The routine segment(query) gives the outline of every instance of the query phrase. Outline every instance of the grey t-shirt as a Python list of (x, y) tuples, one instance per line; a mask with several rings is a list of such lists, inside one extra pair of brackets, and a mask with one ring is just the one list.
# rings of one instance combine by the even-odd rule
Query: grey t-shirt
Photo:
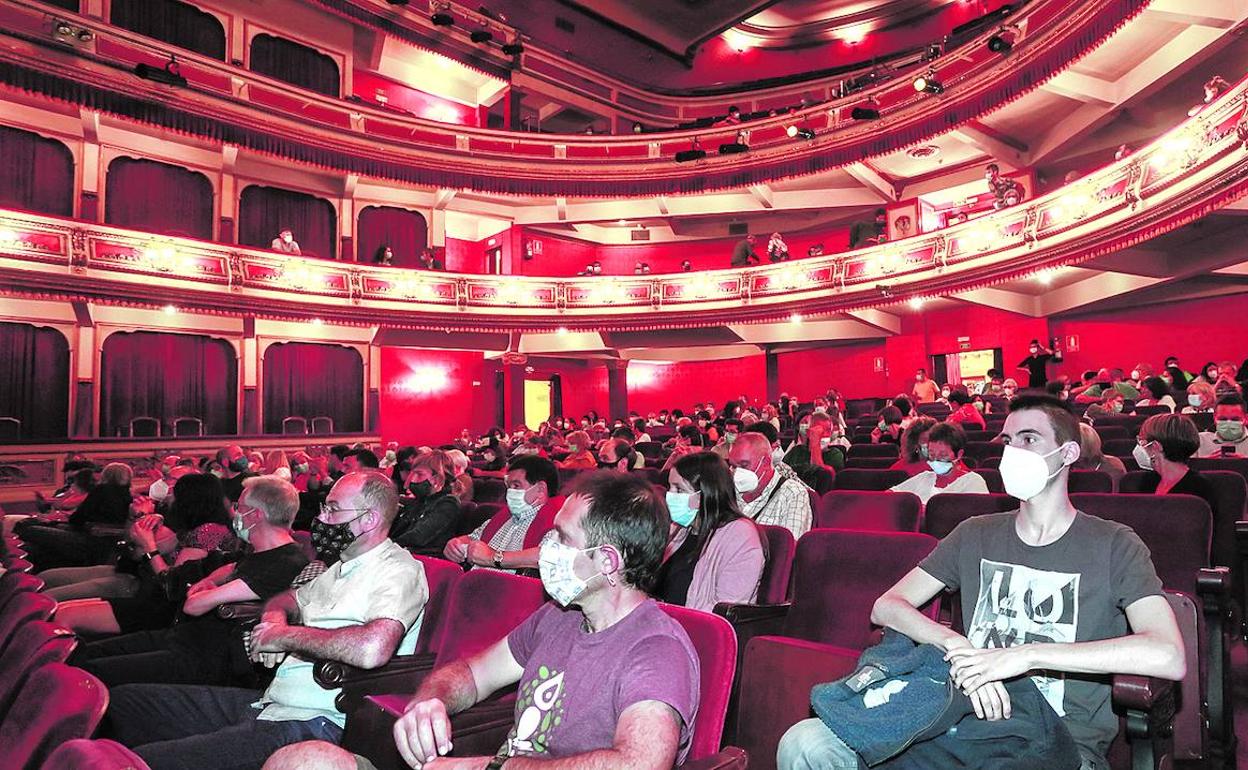
[[(1138, 599), (1163, 593), (1147, 547), (1129, 527), (1079, 512), (1068, 531), (1056, 541), (1044, 546), (1028, 546), (1016, 535), (1016, 512), (976, 516), (961, 523), (919, 566), (954, 591), (961, 591), (963, 622), (967, 637), (976, 648), (1003, 648), (1038, 642), (1076, 643), (1119, 637), (1130, 633), (1124, 610)], [(1038, 688), (1069, 729), (1080, 749), (1103, 759), (1119, 723), (1111, 708), (1111, 690), (1107, 676), (1051, 672), (1050, 676), (1032, 676)]]

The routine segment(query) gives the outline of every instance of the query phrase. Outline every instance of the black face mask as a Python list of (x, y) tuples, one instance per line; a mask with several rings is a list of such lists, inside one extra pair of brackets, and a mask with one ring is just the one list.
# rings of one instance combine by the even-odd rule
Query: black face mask
[(415, 496), (419, 498), (428, 497), (432, 492), (432, 485), (430, 481), (424, 480), (425, 481), (409, 483), (408, 490)]
[(614, 461), (598, 460), (598, 467), (601, 469), (609, 469), (614, 470), (618, 464), (618, 460)]
[(323, 522), (318, 518), (313, 518), (310, 529), (313, 545), (319, 559), (328, 566), (336, 562), (340, 559), (341, 552), (351, 545), (359, 536), (350, 529), (350, 521), (338, 524), (330, 524)]
[(230, 468), (236, 472), (244, 472), (248, 470), (250, 466), (249, 460), (245, 457), (240, 457), (230, 461)]

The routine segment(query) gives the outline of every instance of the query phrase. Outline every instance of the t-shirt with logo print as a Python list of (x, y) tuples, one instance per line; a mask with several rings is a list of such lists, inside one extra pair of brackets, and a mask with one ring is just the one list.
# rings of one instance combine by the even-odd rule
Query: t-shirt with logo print
[[(1015, 527), (1017, 512), (975, 516), (958, 525), (919, 566), (961, 596), (962, 618), (967, 637), (976, 648), (1006, 648), (1029, 643), (1076, 643), (1120, 637), (1131, 633), (1124, 610), (1138, 599), (1164, 593), (1147, 548), (1130, 527), (1079, 512), (1067, 532), (1051, 544), (1033, 547), (1020, 540)], [(1104, 768), (1104, 757), (1119, 725), (1111, 709), (1109, 676), (1050, 672), (1032, 677), (1042, 695), (1067, 726), (1084, 756)]]
[(647, 600), (615, 624), (595, 634), (586, 630), (582, 612), (548, 603), (523, 622), (508, 637), (510, 652), (525, 671), (520, 681), (513, 725), (505, 748), (510, 755), (556, 759), (613, 747), (618, 719), (627, 708), (642, 701), (657, 701), (669, 705), (681, 718), (678, 764), (686, 758), (699, 702), (699, 665), (695, 650), (683, 628), (652, 600)]

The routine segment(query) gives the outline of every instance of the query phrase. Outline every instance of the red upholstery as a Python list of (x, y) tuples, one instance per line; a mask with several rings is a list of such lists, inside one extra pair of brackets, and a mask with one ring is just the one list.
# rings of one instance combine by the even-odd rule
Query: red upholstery
[(1017, 499), (1003, 494), (992, 494), (986, 495), (950, 493), (933, 496), (928, 502), (921, 531), (942, 540), (962, 521), (976, 515), (1014, 511), (1020, 507)]
[(505, 483), (501, 478), (486, 477), (474, 479), (473, 492), (473, 501), (479, 503), (496, 503), (502, 501), (505, 497)]
[(294, 540), (300, 547), (305, 556), (311, 561), (317, 560), (319, 558), (315, 551), (310, 532), (299, 530), (291, 533)]
[(23, 591), (15, 594), (0, 609), (0, 650), (6, 649), (9, 641), (21, 626), (32, 621), (47, 621), (56, 609), (56, 601), (43, 594)]
[(438, 665), (468, 657), (488, 647), (504, 637), (543, 604), (545, 597), (539, 580), (491, 570), (472, 570), (459, 578), (452, 592), (440, 639), (434, 640)]
[(1097, 470), (1073, 470), (1069, 473), (1068, 492), (1073, 493), (1113, 493), (1113, 480), (1107, 473)]
[(974, 471), (979, 474), (985, 481), (990, 493), (997, 494), (1005, 494), (1004, 485), (999, 470), (994, 468), (978, 468)]
[(843, 490), (835, 490), (823, 496), (815, 513), (814, 527), (873, 531), (918, 532), (922, 503), (916, 495), (906, 492)]
[(414, 654), (437, 653), (436, 642), (440, 641), (445, 621), (449, 615), (448, 606), (454, 586), (464, 573), (461, 566), (445, 560), (433, 557), (416, 555), (415, 557), (423, 566), (429, 591), (429, 598), (424, 609), (424, 618)]
[(1189, 462), (1189, 467), (1202, 472), (1211, 471), (1228, 471), (1237, 473), (1248, 482), (1248, 458), (1238, 457), (1213, 457), (1211, 458), (1192, 458)]
[(20, 572), (6, 572), (0, 575), (0, 608), (2, 608), (12, 594), (20, 591), (29, 592), (37, 592), (42, 590), (44, 586), (44, 581), (35, 576)]
[(20, 556), (12, 555), (3, 557), (3, 562), (5, 569), (9, 572), (28, 573), (33, 570), (33, 565), (30, 561)]
[(107, 690), (96, 678), (86, 672), (61, 663), (50, 663), (32, 673), (22, 687), (13, 705), (0, 724), (0, 740), (5, 768), (37, 767), (61, 744), (74, 739), (90, 737), (103, 715), (108, 701)]
[(890, 458), (896, 460), (899, 456), (899, 446), (894, 444), (863, 444), (859, 445), (853, 445), (848, 449), (847, 459), (868, 458)]
[(815, 529), (803, 536), (798, 543), (794, 569), (793, 605), (785, 616), (782, 635), (859, 650), (870, 646), (872, 634), (870, 615), (875, 600), (920, 562), (938, 543), (930, 536), (914, 533), (883, 533), (825, 529)]
[(966, 456), (974, 459), (978, 462), (991, 457), (1001, 457), (1004, 449), (1004, 444), (999, 442), (988, 442), (968, 441), (964, 450)]
[(909, 478), (908, 474), (904, 471), (898, 470), (882, 470), (847, 468), (836, 474), (833, 488), (839, 490), (871, 490), (880, 491), (887, 490)]
[(671, 605), (661, 605), (664, 611), (681, 625), (689, 637), (698, 655), (700, 668), (700, 702), (692, 732), (692, 742), (687, 760), (696, 760), (716, 754), (719, 750), (737, 660), (737, 639), (732, 627), (725, 619), (713, 614)]
[(29, 621), (16, 631), (11, 642), (0, 654), (0, 715), (6, 714), (24, 681), (32, 671), (48, 663), (64, 662), (77, 644), (77, 640), (73, 633), (61, 626), (43, 621)]
[(766, 539), (767, 551), (767, 560), (761, 577), (757, 600), (759, 604), (779, 604), (788, 600), (796, 543), (790, 531), (783, 527), (768, 525), (757, 525), (761, 535)]
[[(527, 529), (523, 541), (523, 549), (539, 547), (544, 536), (554, 527), (554, 520), (566, 500), (562, 495), (549, 498), (537, 513)], [(481, 537), (482, 542), (489, 543), (493, 537), (511, 517), (510, 511), (504, 506), (493, 506), (498, 509), (489, 518)]]
[(148, 765), (136, 754), (120, 744), (110, 740), (75, 739), (63, 744), (55, 750), (41, 766), (41, 770), (150, 770)]
[(894, 458), (872, 457), (858, 457), (846, 459), (844, 467), (848, 469), (862, 469), (883, 470), (891, 468), (898, 461)]

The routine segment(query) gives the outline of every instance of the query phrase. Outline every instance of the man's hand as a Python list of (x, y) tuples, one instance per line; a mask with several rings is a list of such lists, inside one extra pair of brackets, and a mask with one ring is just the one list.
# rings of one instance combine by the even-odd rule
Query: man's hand
[(998, 682), (1015, 678), (1024, 674), (1032, 668), (1025, 645), (1001, 649), (958, 648), (950, 651), (944, 658), (951, 663), (950, 673), (956, 686), (969, 694), (987, 683)]
[(475, 565), (482, 566), (493, 566), (494, 550), (485, 543), (479, 540), (470, 540), (466, 550), (466, 557), (469, 562)]
[(260, 622), (252, 629), (249, 646), (249, 653), (253, 660), (258, 659), (259, 653), (283, 653), (287, 651), (283, 645), (287, 624), (277, 623)]
[(1008, 694), (1001, 682), (989, 682), (968, 694), (978, 718), (990, 721), (1009, 719), (1012, 713), (1010, 699)]
[(130, 529), (130, 537), (133, 544), (144, 553), (148, 553), (157, 550), (155, 530), (161, 525), (162, 520), (159, 516), (147, 515), (135, 520)]
[(448, 541), (444, 549), (444, 555), (446, 559), (455, 563), (462, 563), (468, 558), (469, 550), (469, 546), (472, 540), (471, 536), (466, 535), (453, 538)]
[(411, 768), (422, 768), (424, 764), (449, 753), (452, 749), (450, 721), (443, 701), (435, 698), (411, 703), (394, 726), (393, 731), (396, 747), (403, 758)]

